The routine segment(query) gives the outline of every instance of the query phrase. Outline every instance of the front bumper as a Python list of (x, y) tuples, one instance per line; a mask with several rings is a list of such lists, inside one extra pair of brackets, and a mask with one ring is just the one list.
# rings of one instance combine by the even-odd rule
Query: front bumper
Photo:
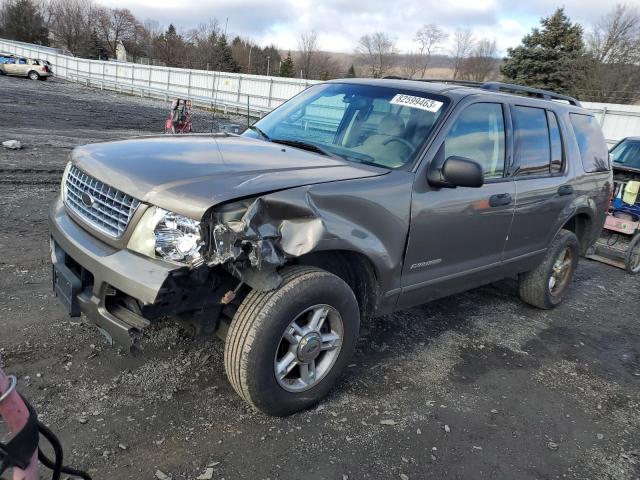
[[(104, 331), (111, 340), (129, 347), (134, 346), (140, 332), (150, 322), (141, 316), (123, 308), (110, 308), (106, 299), (116, 292), (120, 292), (145, 304), (153, 304), (160, 294), (167, 279), (181, 267), (141, 256), (126, 250), (115, 249), (92, 236), (67, 215), (61, 200), (57, 199), (51, 207), (49, 218), (51, 237), (51, 254), (54, 271), (54, 288), (72, 316), (78, 316), (80, 311)], [(61, 296), (62, 291), (69, 292)]]

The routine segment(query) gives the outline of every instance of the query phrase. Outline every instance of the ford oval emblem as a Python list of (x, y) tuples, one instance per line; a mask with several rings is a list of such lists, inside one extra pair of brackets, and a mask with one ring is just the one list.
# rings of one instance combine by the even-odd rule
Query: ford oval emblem
[(81, 198), (82, 202), (87, 208), (91, 208), (94, 204), (95, 201), (91, 195), (85, 191), (84, 193), (83, 191)]

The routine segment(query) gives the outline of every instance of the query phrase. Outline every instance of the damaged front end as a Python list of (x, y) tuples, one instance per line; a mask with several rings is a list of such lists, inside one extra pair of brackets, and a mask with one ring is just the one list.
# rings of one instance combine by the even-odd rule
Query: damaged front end
[(241, 290), (249, 288), (261, 291), (274, 290), (282, 281), (277, 269), (291, 259), (304, 255), (317, 246), (324, 232), (323, 222), (310, 203), (294, 204), (267, 195), (223, 204), (210, 209), (199, 223), (153, 206), (145, 215), (129, 241), (129, 249), (182, 266), (167, 277), (154, 303), (141, 306), (141, 316), (153, 321), (165, 317), (181, 318), (196, 333), (210, 333), (224, 331), (233, 313), (233, 301)]
[(282, 280), (276, 270), (285, 264), (289, 259), (298, 257), (311, 251), (321, 239), (324, 229), (322, 220), (310, 204), (294, 205), (265, 197), (260, 197), (226, 204), (209, 212), (204, 229), (208, 239), (203, 257), (206, 264), (211, 267), (222, 266), (230, 273), (251, 288), (264, 291), (277, 288)]

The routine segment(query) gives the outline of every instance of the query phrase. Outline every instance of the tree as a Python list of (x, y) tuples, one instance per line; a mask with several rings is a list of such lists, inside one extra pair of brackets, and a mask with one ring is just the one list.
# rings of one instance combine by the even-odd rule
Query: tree
[(452, 76), (453, 79), (458, 79), (462, 73), (463, 67), (474, 47), (473, 32), (469, 29), (457, 29), (453, 38), (453, 45), (451, 51), (452, 67), (453, 71)]
[(286, 77), (290, 78), (295, 76), (295, 66), (291, 56), (291, 52), (289, 51), (286, 57), (282, 62), (280, 66), (279, 72), (279, 76)]
[(442, 43), (448, 38), (448, 34), (444, 32), (441, 28), (434, 24), (425, 24), (416, 34), (414, 39), (419, 45), (419, 54), (422, 60), (422, 69), (421, 78), (424, 78), (431, 59), (433, 54), (440, 48)]
[(622, 5), (617, 5), (611, 11), (596, 22), (587, 37), (587, 52), (585, 59), (582, 78), (583, 82), (579, 91), (581, 97), (594, 101), (617, 103), (632, 103), (640, 97), (640, 29), (640, 13), (637, 9)]
[(0, 7), (0, 35), (9, 39), (38, 44), (48, 45), (48, 30), (44, 22), (43, 16), (34, 3), (30, 0), (9, 0)]
[(309, 32), (301, 33), (298, 40), (299, 52), (299, 57), (297, 61), (298, 66), (301, 68), (302, 76), (307, 79), (311, 79), (314, 74), (317, 75), (316, 61), (319, 53), (319, 43), (317, 31), (311, 31)]
[[(65, 48), (73, 54), (79, 56), (88, 56), (94, 54), (98, 43), (103, 43), (97, 32), (97, 22), (100, 9), (90, 0), (53, 0), (49, 3), (50, 27), (53, 34), (54, 42)], [(100, 45), (99, 49), (104, 49), (104, 45)]]
[(219, 36), (215, 46), (214, 52), (216, 59), (215, 67), (217, 70), (236, 73), (240, 71), (240, 67), (234, 58), (231, 48), (227, 42), (226, 36), (223, 34)]
[(96, 31), (93, 30), (90, 37), (90, 44), (89, 44), (87, 57), (91, 59), (105, 60), (109, 58), (109, 53), (104, 46), (104, 43), (100, 39)]
[(136, 32), (136, 28), (138, 21), (128, 9), (103, 9), (100, 13), (97, 26), (98, 32), (111, 56), (115, 56), (117, 47), (119, 42), (126, 44), (135, 38)]
[(549, 17), (540, 20), (541, 28), (535, 28), (523, 38), (521, 45), (507, 50), (508, 54), (501, 70), (503, 75), (512, 82), (534, 87), (547, 89), (562, 93), (573, 93), (580, 81), (579, 77), (583, 60), (584, 48), (582, 27), (578, 24), (573, 24), (565, 14), (563, 8), (559, 8)]
[(365, 35), (360, 38), (356, 52), (361, 58), (364, 64), (368, 66), (372, 78), (381, 78), (389, 71), (394, 64), (397, 51), (395, 44), (385, 32), (376, 32), (369, 35)]
[(178, 66), (181, 64), (181, 60), (185, 45), (184, 40), (181, 35), (178, 34), (174, 25), (170, 24), (166, 32), (160, 35), (154, 42), (154, 50), (158, 58), (167, 66)]
[(345, 76), (347, 78), (355, 78), (356, 76), (356, 74), (355, 69), (353, 64), (351, 64)]
[(496, 41), (484, 38), (477, 42), (469, 58), (467, 58), (462, 67), (462, 76), (473, 81), (483, 82), (496, 74), (499, 61), (497, 54), (497, 46)]

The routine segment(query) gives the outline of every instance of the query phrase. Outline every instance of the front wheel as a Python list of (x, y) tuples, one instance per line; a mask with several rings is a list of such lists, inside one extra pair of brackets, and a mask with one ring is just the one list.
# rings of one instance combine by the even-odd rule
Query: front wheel
[(557, 235), (549, 247), (543, 261), (533, 270), (521, 275), (519, 279), (519, 293), (522, 300), (541, 309), (550, 309), (560, 304), (564, 297), (577, 267), (579, 252), (578, 240), (574, 233), (563, 229)]
[(337, 382), (354, 351), (358, 335), (360, 314), (354, 293), (344, 281), (329, 272), (314, 267), (290, 267), (282, 272), (283, 282), (277, 289), (266, 292), (251, 291), (243, 301), (234, 317), (225, 341), (225, 369), (232, 386), (241, 397), (255, 408), (270, 415), (283, 416), (310, 407), (324, 397)]

